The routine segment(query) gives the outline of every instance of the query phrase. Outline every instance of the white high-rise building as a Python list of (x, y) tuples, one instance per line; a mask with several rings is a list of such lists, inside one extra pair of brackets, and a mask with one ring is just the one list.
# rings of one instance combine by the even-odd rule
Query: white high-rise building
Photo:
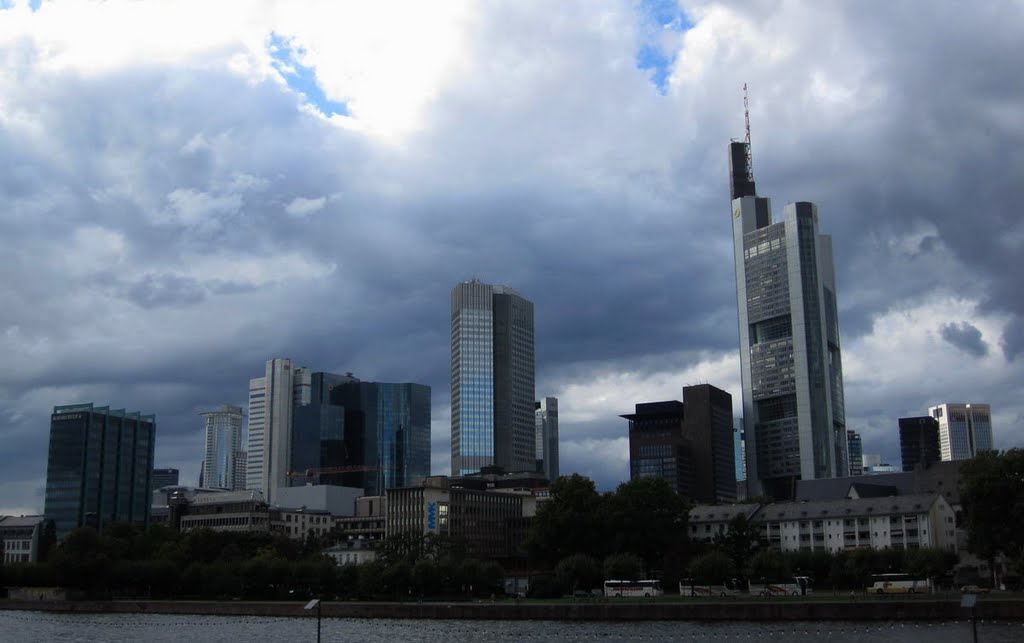
[(538, 472), (542, 473), (550, 482), (559, 476), (558, 431), (558, 399), (554, 397), (546, 397), (535, 403), (535, 435), (536, 447), (535, 454)]
[(942, 461), (964, 460), (972, 458), (982, 451), (994, 449), (993, 434), (990, 405), (973, 403), (943, 403), (929, 408), (929, 414), (939, 422), (939, 443)]
[(758, 196), (749, 169), (749, 147), (743, 143), (730, 144), (732, 214), (740, 346), (744, 428), (747, 450), (747, 475), (749, 494), (791, 498), (798, 479), (828, 478), (849, 475), (839, 330), (831, 237), (819, 234), (817, 206), (806, 201), (785, 205), (782, 220), (773, 223), (770, 199)]
[(249, 386), (249, 418), (246, 472), (246, 489), (260, 491), (269, 503), (275, 503), (276, 489), (287, 486), (291, 452), (293, 407), (298, 404), (309, 403), (311, 373), (304, 367), (293, 367), (291, 359), (275, 358), (267, 362), (264, 377), (251, 379)]
[(496, 465), (507, 471), (531, 471), (535, 470), (534, 325), (534, 305), (511, 288), (473, 280), (456, 285), (451, 294), (451, 420), (452, 475), (456, 476), (478, 472), (483, 467)]
[(224, 404), (219, 410), (206, 412), (200, 414), (204, 419), (204, 457), (202, 467), (202, 480), (200, 486), (208, 488), (216, 488), (228, 490), (243, 490), (247, 481), (237, 476), (237, 462), (242, 449), (242, 422), (243, 412), (240, 407)]

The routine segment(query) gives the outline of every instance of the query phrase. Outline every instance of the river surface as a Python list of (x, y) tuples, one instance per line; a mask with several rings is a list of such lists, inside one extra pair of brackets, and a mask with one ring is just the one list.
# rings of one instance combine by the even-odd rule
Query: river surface
[[(808, 641), (893, 643), (897, 642), (960, 643), (972, 641), (971, 623), (966, 621), (936, 623), (903, 621), (889, 622), (745, 622), (716, 623), (664, 621), (622, 623), (616, 622), (590, 622), (354, 619), (324, 618), (320, 628), (323, 642), (414, 643), (525, 643), (561, 641), (615, 643), (635, 642), (654, 643), (673, 641), (742, 641), (780, 642)], [(27, 643), (59, 641), (90, 642), (136, 642), (157, 643), (185, 641), (189, 643), (270, 641), (304, 642), (317, 640), (316, 616), (304, 618), (130, 614), (67, 614), (21, 611), (0, 611), (0, 641)], [(978, 622), (978, 640), (984, 643), (1010, 643), (1024, 640), (1024, 622)]]

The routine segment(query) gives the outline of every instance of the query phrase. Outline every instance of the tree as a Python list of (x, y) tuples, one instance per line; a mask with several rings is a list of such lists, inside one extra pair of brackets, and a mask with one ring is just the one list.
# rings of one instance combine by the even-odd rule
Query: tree
[(683, 497), (674, 492), (666, 480), (659, 477), (641, 477), (622, 483), (606, 502), (606, 524), (610, 529), (611, 551), (636, 553), (643, 561), (648, 570), (660, 569), (667, 553), (687, 541), (686, 529), (690, 507)]
[(748, 577), (752, 579), (765, 579), (770, 582), (785, 579), (791, 575), (789, 562), (781, 552), (773, 549), (761, 549), (751, 559), (748, 571)]
[(643, 564), (641, 560), (637, 555), (630, 553), (625, 553), (621, 554), (613, 554), (605, 559), (603, 565), (604, 578), (607, 580), (613, 579), (622, 580), (639, 580), (643, 572)]
[(746, 516), (741, 514), (731, 520), (726, 530), (715, 535), (713, 542), (716, 547), (731, 558), (736, 570), (745, 570), (753, 556), (761, 548), (760, 531), (756, 526), (750, 523)]
[(555, 574), (562, 587), (569, 591), (582, 590), (589, 590), (602, 586), (602, 572), (595, 559), (581, 553), (572, 555), (562, 560), (556, 565)]
[(737, 568), (732, 558), (723, 551), (712, 551), (696, 558), (690, 563), (689, 572), (696, 583), (705, 584), (724, 584), (736, 576)]
[(969, 551), (989, 562), (990, 569), (995, 573), (995, 558), (1001, 554), (1016, 562), (1024, 556), (1024, 450), (1015, 448), (1004, 452), (986, 451), (967, 461), (960, 467), (960, 497), (963, 508), (963, 524), (967, 530)]
[(557, 478), (550, 488), (551, 499), (537, 510), (524, 545), (531, 558), (553, 565), (558, 561), (577, 553), (603, 558), (608, 549), (608, 528), (600, 523), (603, 500), (590, 479), (578, 474)]

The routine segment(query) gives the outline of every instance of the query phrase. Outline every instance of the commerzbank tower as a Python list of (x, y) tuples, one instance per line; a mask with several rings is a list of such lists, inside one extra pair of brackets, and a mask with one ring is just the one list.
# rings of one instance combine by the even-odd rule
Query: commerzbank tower
[(752, 174), (749, 128), (746, 141), (729, 144), (732, 230), (734, 243), (748, 495), (765, 495), (780, 499), (793, 499), (797, 480), (838, 477), (849, 475), (839, 327), (831, 236), (819, 234), (817, 206), (803, 200), (784, 206), (781, 221), (773, 221), (770, 199), (757, 194)]

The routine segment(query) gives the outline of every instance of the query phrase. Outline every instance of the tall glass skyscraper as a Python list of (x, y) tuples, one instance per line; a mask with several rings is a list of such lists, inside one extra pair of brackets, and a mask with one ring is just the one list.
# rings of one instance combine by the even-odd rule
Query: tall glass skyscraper
[(452, 475), (472, 474), (487, 466), (499, 466), (508, 471), (533, 471), (536, 465), (535, 448), (534, 382), (535, 378), (533, 304), (510, 287), (485, 284), (476, 279), (456, 285), (451, 294), (451, 424)]
[(535, 402), (535, 411), (536, 471), (543, 474), (548, 480), (552, 481), (559, 476), (558, 434), (558, 399), (554, 397), (546, 397), (539, 401)]
[(238, 464), (242, 451), (242, 424), (243, 412), (241, 407), (225, 404), (218, 410), (199, 414), (204, 418), (204, 457), (202, 467), (201, 487), (231, 490), (241, 490), (245, 488), (245, 480), (235, 476), (241, 471)]
[(730, 144), (731, 197), (741, 364), (744, 427), (747, 449), (748, 494), (792, 498), (797, 480), (846, 476), (849, 472), (839, 330), (831, 237), (818, 233), (818, 213), (814, 203), (798, 202), (785, 206), (782, 221), (773, 223), (770, 200), (757, 194), (749, 169), (749, 150), (744, 142)]
[(46, 518), (54, 520), (58, 539), (80, 526), (91, 526), (99, 530), (112, 522), (124, 522), (145, 526), (149, 519), (151, 503), (151, 479), (153, 468), (155, 436), (155, 416), (87, 404), (55, 406), (51, 418), (44, 511)]
[(938, 421), (939, 443), (942, 461), (964, 460), (972, 458), (982, 451), (994, 449), (990, 405), (973, 403), (945, 403), (929, 408), (929, 415)]

